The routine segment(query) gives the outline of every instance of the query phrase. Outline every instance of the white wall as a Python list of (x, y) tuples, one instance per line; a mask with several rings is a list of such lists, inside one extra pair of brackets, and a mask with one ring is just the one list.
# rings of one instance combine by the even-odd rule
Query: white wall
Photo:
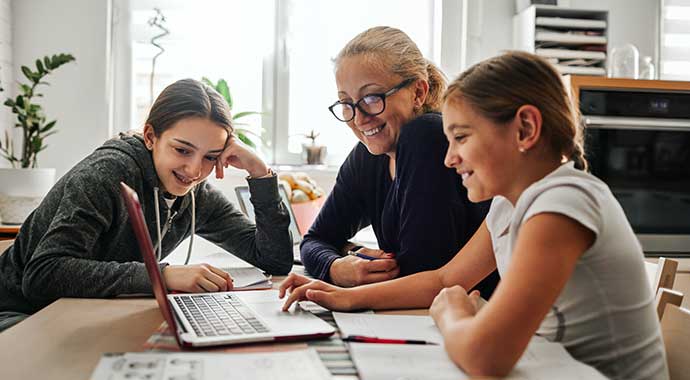
[[(609, 10), (609, 49), (630, 42), (636, 45), (640, 52), (640, 57), (647, 56), (656, 57), (659, 0), (570, 0), (570, 8), (582, 9)], [(515, 6), (515, 0), (468, 0), (470, 12), (468, 30), (468, 65), (476, 63), (483, 59), (499, 54), (504, 50), (512, 49), (512, 18), (516, 11)]]
[(47, 149), (38, 155), (39, 167), (56, 167), (58, 177), (63, 175), (67, 170), (105, 141), (108, 136), (106, 90), (106, 56), (108, 0), (14, 0), (12, 4), (13, 44), (13, 56), (15, 77), (20, 78), (20, 65), (32, 65), (36, 58), (59, 53), (69, 53), (75, 56), (77, 62), (64, 65), (45, 79), (51, 84), (40, 89), (46, 96), (40, 101), (49, 119), (57, 119), (56, 134), (46, 139)]
[[(11, 0), (0, 0), (0, 85), (4, 88), (4, 92), (0, 92), (0, 141), (4, 142), (5, 131), (7, 130), (11, 132), (12, 128), (13, 120), (12, 114), (8, 107), (3, 106), (4, 100), (13, 94), (12, 88), (13, 80), (12, 39), (11, 16), (12, 18), (11, 7)], [(5, 167), (9, 166), (6, 160), (0, 158), (0, 167)]]

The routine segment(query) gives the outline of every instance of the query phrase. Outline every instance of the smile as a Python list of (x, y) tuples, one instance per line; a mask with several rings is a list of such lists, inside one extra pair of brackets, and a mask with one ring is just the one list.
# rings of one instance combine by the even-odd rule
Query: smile
[(470, 171), (466, 172), (460, 173), (462, 180), (464, 183), (473, 173), (473, 171)]
[(193, 180), (187, 178), (182, 176), (177, 173), (173, 171), (173, 173), (176, 179), (183, 184), (188, 185), (192, 184), (193, 182)]
[(383, 124), (383, 125), (364, 131), (361, 132), (367, 137), (373, 136), (377, 134), (382, 130), (384, 129), (386, 124)]

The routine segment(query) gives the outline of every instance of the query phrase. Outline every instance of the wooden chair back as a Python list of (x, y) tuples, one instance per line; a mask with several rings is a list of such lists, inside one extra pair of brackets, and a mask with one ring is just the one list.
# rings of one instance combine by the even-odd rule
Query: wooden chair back
[(670, 378), (672, 380), (687, 379), (690, 372), (690, 351), (687, 344), (690, 340), (690, 310), (672, 305), (667, 305), (661, 321), (661, 328), (668, 362)]

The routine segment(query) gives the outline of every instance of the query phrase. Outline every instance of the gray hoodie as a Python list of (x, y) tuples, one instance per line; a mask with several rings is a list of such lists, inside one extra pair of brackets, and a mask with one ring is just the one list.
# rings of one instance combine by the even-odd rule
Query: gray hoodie
[[(157, 242), (154, 199), (154, 188), (160, 186), (150, 153), (139, 136), (122, 135), (108, 141), (74, 167), (56, 183), (40, 205), (24, 222), (14, 244), (0, 258), (0, 311), (15, 311), (30, 314), (61, 297), (110, 297), (123, 294), (151, 293), (151, 286), (118, 185), (122, 180), (138, 193), (152, 241)], [(258, 267), (272, 274), (287, 274), (292, 267), (292, 243), (288, 228), (289, 217), (278, 193), (277, 178), (248, 179), (251, 196), (256, 215), (256, 225), (252, 223), (219, 191), (204, 181), (195, 188), (196, 210), (196, 234)], [(179, 202), (179, 209), (162, 241), (163, 258), (191, 234), (191, 194), (186, 194)], [(161, 223), (165, 222), (169, 209), (159, 191), (160, 217)]]

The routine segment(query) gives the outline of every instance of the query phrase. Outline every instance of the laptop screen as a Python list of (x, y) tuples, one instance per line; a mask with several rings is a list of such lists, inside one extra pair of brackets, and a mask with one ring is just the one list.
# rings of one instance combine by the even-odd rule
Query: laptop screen
[[(279, 186), (279, 192), (290, 217), (290, 221), (289, 230), (294, 244), (300, 243), (302, 239), (302, 236), (297, 225), (293, 210), (292, 209), (286, 192), (283, 186)], [(255, 214), (253, 206), (250, 200), (250, 192), (248, 186), (237, 186), (235, 189), (240, 206), (242, 210), (252, 222), (255, 222)]]
[[(133, 231), (135, 235), (142, 254), (143, 259), (150, 278), (154, 294), (160, 309), (168, 325), (173, 331), (177, 331), (177, 325), (167, 298), (168, 292), (157, 261), (150, 236), (146, 226), (141, 206), (136, 192), (123, 182), (120, 183), (122, 198), (123, 196), (130, 219)], [(178, 345), (183, 346), (178, 334), (174, 334)]]

